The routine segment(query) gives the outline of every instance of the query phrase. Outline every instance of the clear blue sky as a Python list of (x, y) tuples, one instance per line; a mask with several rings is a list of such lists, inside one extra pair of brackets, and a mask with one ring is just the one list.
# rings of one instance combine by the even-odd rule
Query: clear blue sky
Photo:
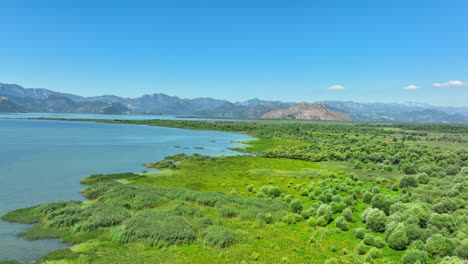
[[(193, 1), (94, 1), (2, 0), (0, 4), (0, 82), (17, 83), (26, 87), (41, 87), (88, 96), (106, 94), (131, 97), (160, 92), (187, 98), (206, 96), (236, 101), (255, 97), (287, 101), (348, 100), (362, 102), (399, 102), (412, 101), (442, 105), (468, 106), (468, 0), (415, 1), (411, 0), (369, 1), (346, 0), (338, 1), (277, 1), (273, 0)], [(343, 86), (345, 90), (328, 90), (335, 85)], [(413, 89), (402, 89), (413, 84)]]

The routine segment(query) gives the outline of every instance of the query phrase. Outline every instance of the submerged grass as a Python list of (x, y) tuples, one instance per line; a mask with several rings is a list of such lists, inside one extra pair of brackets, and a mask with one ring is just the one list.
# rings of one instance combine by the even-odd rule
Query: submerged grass
[(28, 224), (37, 223), (41, 220), (41, 216), (34, 212), (36, 209), (36, 207), (28, 207), (30, 208), (25, 208), (19, 209), (9, 212), (1, 217), (1, 220), (9, 222), (14, 222)]

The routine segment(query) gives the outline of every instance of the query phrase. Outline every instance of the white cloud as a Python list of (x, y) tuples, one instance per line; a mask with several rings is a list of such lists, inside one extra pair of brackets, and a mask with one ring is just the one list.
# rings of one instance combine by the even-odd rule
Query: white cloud
[(433, 87), (443, 88), (450, 87), (457, 87), (467, 85), (467, 83), (463, 83), (462, 81), (453, 80), (455, 81), (449, 81), (445, 83), (435, 83), (434, 82)]
[(334, 85), (330, 87), (329, 86), (328, 90), (343, 90), (346, 89), (342, 86), (338, 85)]
[(404, 90), (415, 90), (421, 88), (419, 86), (411, 85), (403, 87)]

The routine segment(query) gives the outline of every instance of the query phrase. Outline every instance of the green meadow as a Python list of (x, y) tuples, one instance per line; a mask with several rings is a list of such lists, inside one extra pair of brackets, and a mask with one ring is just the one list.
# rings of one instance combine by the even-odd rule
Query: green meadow
[[(457, 137), (467, 138), (468, 130), (466, 126), (437, 125), (316, 122), (224, 122), (153, 120), (141, 121), (92, 120), (97, 122), (128, 123), (198, 129), (207, 129), (251, 134), (259, 139), (245, 142), (246, 146), (235, 150), (253, 155), (210, 157), (197, 154), (191, 155), (180, 154), (147, 164), (148, 171), (140, 173), (102, 174), (91, 175), (81, 181), (87, 185), (82, 191), (87, 201), (59, 201), (11, 212), (1, 218), (6, 221), (37, 224), (19, 235), (28, 240), (50, 238), (58, 238), (72, 246), (48, 254), (40, 260), (46, 263), (327, 263), (461, 263), (468, 258), (468, 212), (466, 208), (468, 199), (468, 149), (436, 144), (456, 133)], [(455, 140), (451, 145), (465, 144)]]

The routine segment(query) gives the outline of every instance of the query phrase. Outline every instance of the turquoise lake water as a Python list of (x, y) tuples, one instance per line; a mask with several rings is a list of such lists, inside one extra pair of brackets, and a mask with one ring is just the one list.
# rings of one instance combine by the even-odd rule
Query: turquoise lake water
[[(162, 159), (166, 156), (183, 152), (189, 154), (198, 153), (208, 155), (229, 155), (238, 154), (227, 149), (236, 145), (233, 141), (240, 141), (253, 139), (247, 135), (219, 132), (190, 130), (133, 125), (82, 122), (0, 119), (0, 215), (16, 209), (59, 200), (83, 200), (79, 191), (85, 187), (78, 182), (83, 178), (94, 173), (139, 172), (147, 169), (141, 164)], [(66, 246), (55, 239), (26, 241), (16, 235), (31, 226), (0, 221), (0, 260), (15, 259), (21, 261), (30, 261), (38, 258), (49, 252)], [(14, 117), (27, 117), (31, 114), (21, 114)], [(65, 117), (78, 118), (73, 115), (65, 115)], [(194, 147), (202, 147), (205, 149), (194, 149)]]

